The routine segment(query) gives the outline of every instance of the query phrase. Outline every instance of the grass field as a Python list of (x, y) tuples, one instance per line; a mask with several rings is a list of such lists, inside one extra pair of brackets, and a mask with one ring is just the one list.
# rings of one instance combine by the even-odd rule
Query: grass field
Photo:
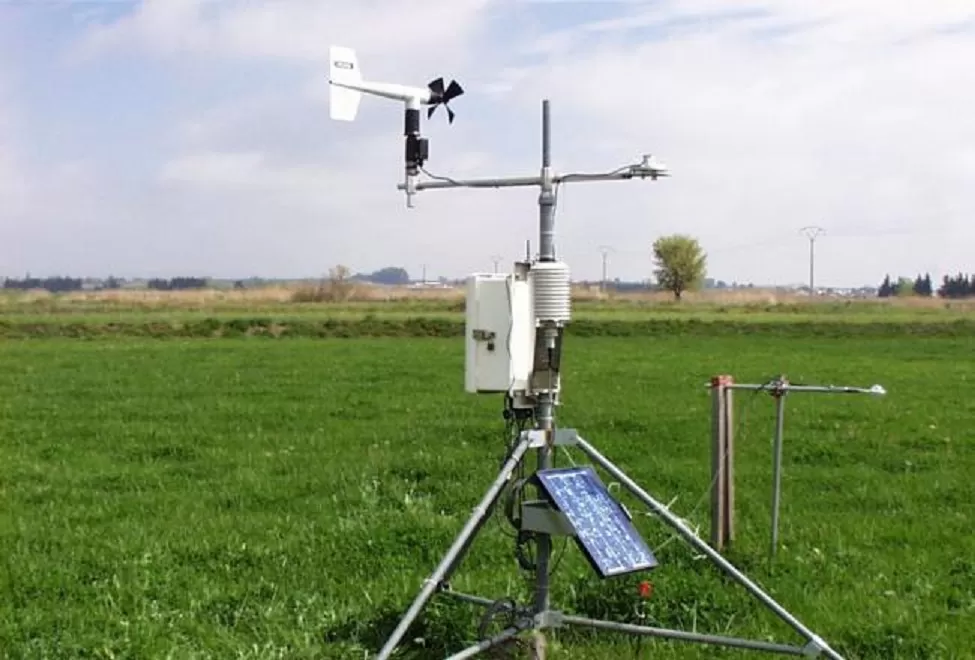
[[(391, 287), (356, 287), (332, 298), (326, 289), (320, 302), (303, 302), (303, 288), (270, 287), (250, 290), (124, 291), (81, 292), (62, 294), (0, 290), (0, 315), (17, 319), (62, 318), (124, 319), (156, 315), (174, 317), (262, 315), (279, 316), (333, 316), (358, 317), (369, 315), (399, 317), (419, 315), (455, 317), (464, 310), (464, 289), (414, 289)], [(687, 293), (682, 303), (675, 303), (669, 293), (657, 292), (602, 293), (587, 287), (576, 287), (573, 293), (574, 311), (583, 318), (643, 319), (648, 317), (740, 319), (772, 316), (781, 320), (841, 317), (847, 321), (892, 320), (896, 321), (945, 320), (975, 317), (975, 300), (947, 300), (915, 297), (876, 299), (809, 298), (805, 296), (760, 289), (720, 290)]]
[[(51, 338), (227, 337), (256, 335), (317, 338), (334, 337), (461, 337), (464, 325), (464, 301), (460, 290), (368, 290), (347, 300), (313, 303), (292, 301), (295, 291), (272, 289), (266, 290), (161, 292), (144, 291), (100, 292), (58, 295), (6, 292), (0, 295), (0, 339)], [(917, 298), (872, 300), (814, 299), (760, 291), (698, 294), (678, 305), (659, 294), (601, 295), (597, 292), (582, 290), (575, 292), (573, 332), (578, 336), (664, 336), (676, 333), (715, 336), (759, 333), (803, 337), (971, 336), (975, 334), (975, 301), (950, 301)]]
[[(462, 346), (457, 339), (172, 339), (0, 341), (0, 487), (4, 596), (0, 600), (0, 649), (10, 658), (362, 658), (377, 649), (493, 478), (504, 450), (499, 399), (464, 395)], [(562, 425), (574, 427), (660, 499), (706, 532), (709, 459), (708, 376), (724, 372), (754, 383), (783, 372), (796, 382), (886, 385), (887, 398), (796, 395), (788, 401), (781, 552), (772, 572), (766, 564), (773, 404), (766, 395), (738, 395), (737, 449), (739, 540), (727, 555), (847, 658), (975, 658), (975, 440), (972, 435), (975, 339), (968, 337), (815, 338), (764, 332), (735, 336), (568, 337)], [(654, 520), (637, 514), (637, 523), (661, 561), (646, 610), (651, 623), (794, 642), (788, 630)], [(599, 583), (574, 547), (568, 545), (555, 573), (554, 602), (577, 613), (633, 620), (639, 576)], [(528, 594), (503, 525), (491, 523), (454, 580), (454, 587), (493, 597)], [(477, 621), (471, 609), (438, 601), (412, 635), (411, 658), (436, 658), (473, 637)], [(554, 639), (552, 658), (636, 658), (633, 641), (607, 634), (561, 634)], [(645, 640), (639, 658), (753, 658), (744, 653)], [(559, 454), (560, 465), (583, 457)]]

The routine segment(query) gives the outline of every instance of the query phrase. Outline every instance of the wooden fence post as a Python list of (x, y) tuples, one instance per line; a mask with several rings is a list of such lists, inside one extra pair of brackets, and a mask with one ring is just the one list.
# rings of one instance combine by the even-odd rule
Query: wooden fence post
[(733, 378), (728, 375), (724, 390), (724, 430), (725, 434), (724, 449), (725, 491), (725, 541), (733, 544), (735, 537), (735, 515), (734, 440), (734, 390), (729, 386), (733, 384)]
[(724, 548), (725, 544), (734, 540), (734, 520), (733, 391), (729, 386), (734, 382), (730, 375), (720, 375), (711, 378), (712, 406), (711, 531), (711, 546), (719, 551)]

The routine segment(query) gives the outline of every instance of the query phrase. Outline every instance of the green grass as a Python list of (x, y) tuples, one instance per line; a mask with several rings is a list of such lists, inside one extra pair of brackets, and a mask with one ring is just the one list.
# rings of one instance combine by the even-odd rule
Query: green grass
[[(48, 338), (219, 337), (250, 335), (268, 335), (294, 337), (457, 337), (463, 333), (464, 301), (419, 299), (315, 303), (297, 303), (245, 298), (211, 299), (191, 293), (176, 293), (156, 299), (82, 299), (60, 296), (33, 298), (0, 293), (0, 339)], [(630, 297), (611, 300), (580, 299), (573, 302), (574, 331), (577, 335), (654, 336), (678, 333), (710, 336), (759, 332), (793, 336), (878, 337), (913, 335), (962, 337), (975, 334), (975, 307), (968, 301), (851, 301), (755, 302), (736, 303), (656, 301)]]
[[(192, 321), (207, 318), (223, 319), (258, 316), (279, 319), (360, 319), (368, 316), (393, 319), (416, 318), (463, 319), (464, 300), (407, 299), (403, 300), (314, 303), (298, 303), (248, 299), (210, 300), (198, 301), (175, 292), (170, 298), (140, 302), (136, 300), (74, 299), (59, 297), (24, 299), (0, 292), (0, 318), (18, 322), (58, 321), (99, 323), (156, 320)], [(975, 319), (975, 308), (970, 301), (942, 301), (940, 305), (912, 304), (912, 300), (864, 301), (860, 300), (800, 302), (751, 302), (739, 303), (691, 302), (677, 303), (623, 297), (612, 300), (581, 299), (573, 301), (573, 314), (577, 319), (638, 321), (649, 319), (687, 319), (774, 322), (832, 320), (861, 323), (880, 322), (946, 322), (961, 319)]]
[[(295, 310), (288, 309), (224, 310), (124, 310), (116, 312), (84, 312), (22, 313), (5, 315), (0, 318), (17, 323), (84, 323), (88, 324), (166, 322), (194, 322), (208, 319), (227, 320), (252, 317), (262, 317), (282, 322), (301, 321), (318, 321), (334, 319), (351, 321), (372, 318), (396, 321), (417, 318), (460, 321), (464, 318), (463, 311), (439, 309), (413, 309), (392, 305), (385, 307), (322, 306), (317, 309)], [(881, 312), (839, 311), (820, 312), (809, 310), (780, 310), (773, 306), (751, 310), (738, 308), (692, 309), (684, 310), (669, 308), (590, 308), (575, 304), (572, 316), (577, 320), (605, 322), (610, 321), (670, 321), (693, 320), (709, 322), (755, 323), (838, 322), (850, 324), (889, 323), (941, 323), (957, 321), (975, 321), (975, 313), (935, 310), (888, 309)]]
[[(447, 318), (432, 316), (397, 318), (386, 315), (372, 315), (359, 318), (332, 317), (318, 318), (312, 316), (285, 318), (244, 316), (200, 317), (195, 319), (135, 318), (103, 322), (90, 319), (22, 321), (0, 320), (0, 339), (35, 339), (72, 338), (76, 339), (147, 338), (167, 339), (247, 337), (302, 338), (353, 338), (376, 337), (419, 338), (459, 338), (463, 336), (465, 323), (462, 317)], [(785, 322), (758, 317), (754, 320), (740, 319), (711, 320), (697, 317), (675, 318), (649, 318), (641, 319), (575, 319), (572, 324), (572, 333), (577, 337), (608, 336), (649, 338), (675, 335), (713, 337), (742, 335), (804, 338), (815, 337), (831, 337), (842, 340), (850, 338), (969, 337), (975, 335), (975, 318), (912, 323), (883, 321), (851, 322), (841, 319), (791, 319)]]
[[(455, 339), (347, 339), (274, 341), (244, 339), (0, 342), (0, 556), (0, 655), (13, 658), (361, 658), (377, 649), (493, 479), (504, 449), (498, 398), (464, 395), (462, 346)], [(642, 485), (706, 533), (709, 460), (708, 376), (724, 372), (754, 383), (784, 371), (795, 382), (886, 385), (886, 399), (796, 394), (788, 400), (780, 555), (772, 572), (766, 567), (773, 402), (765, 395), (738, 395), (737, 447), (739, 538), (729, 557), (847, 658), (971, 658), (975, 642), (975, 441), (972, 437), (975, 339), (965, 338), (817, 339), (758, 335), (735, 337), (672, 336), (624, 338), (568, 338), (562, 425), (575, 427)], [(647, 612), (660, 625), (791, 641), (790, 632), (656, 522), (639, 513), (636, 521), (661, 560)], [(599, 583), (573, 546), (568, 546), (555, 576), (554, 601), (572, 612), (632, 619), (638, 576)], [(505, 526), (491, 522), (453, 582), (456, 588), (493, 597), (527, 594), (528, 585), (514, 565)], [(477, 621), (469, 609), (436, 601), (411, 637), (426, 640), (411, 657), (434, 658), (472, 638)], [(610, 634), (559, 634), (552, 658), (634, 658), (633, 642)], [(743, 653), (646, 640), (641, 658), (755, 658)]]

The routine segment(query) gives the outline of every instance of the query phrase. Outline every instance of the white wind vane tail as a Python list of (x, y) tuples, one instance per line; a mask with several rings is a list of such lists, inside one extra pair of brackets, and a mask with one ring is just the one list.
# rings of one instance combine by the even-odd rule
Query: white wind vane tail
[(363, 82), (355, 51), (351, 48), (339, 46), (331, 46), (329, 50), (329, 73), (330, 89), (329, 108), (331, 120), (351, 121), (355, 119), (362, 93), (358, 90), (345, 87), (341, 85), (357, 85)]

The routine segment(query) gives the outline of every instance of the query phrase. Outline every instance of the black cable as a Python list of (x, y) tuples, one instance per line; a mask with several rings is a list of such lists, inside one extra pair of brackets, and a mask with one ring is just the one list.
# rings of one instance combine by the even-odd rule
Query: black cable
[[(501, 466), (507, 462), (517, 447), (526, 427), (534, 420), (534, 412), (530, 409), (522, 410), (514, 407), (512, 398), (510, 394), (505, 394), (503, 414), (505, 421), (505, 436), (506, 450)], [(500, 516), (497, 517), (497, 522), (503, 533), (510, 538), (517, 540), (518, 521), (515, 514), (515, 509), (525, 483), (525, 463), (523, 459), (517, 466), (507, 487), (507, 495), (502, 495), (505, 503), (501, 508), (507, 521), (516, 530), (513, 532), (508, 530)]]
[[(520, 568), (529, 573), (537, 571), (537, 563), (533, 547), (537, 537), (534, 532), (520, 529), (520, 518), (517, 509), (521, 501), (523, 492), (529, 481), (525, 476), (526, 465), (522, 460), (517, 467), (515, 480), (510, 484), (503, 508), (505, 516), (515, 531), (513, 533), (505, 529), (499, 517), (498, 521), (504, 534), (515, 540), (515, 557)], [(529, 424), (534, 421), (534, 411), (530, 409), (523, 411), (514, 407), (511, 395), (506, 393), (504, 399), (505, 436), (507, 447), (502, 465), (507, 462)], [(549, 570), (549, 576), (554, 575), (561, 563), (568, 545), (568, 538), (565, 538)], [(555, 461), (553, 456), (553, 467)]]
[(611, 176), (629, 170), (634, 167), (634, 164), (628, 164), (606, 172), (589, 173), (575, 172), (558, 176), (560, 182), (570, 180), (573, 178), (582, 178), (602, 176)]
[[(635, 167), (639, 167), (639, 163), (634, 164), (628, 164), (609, 171), (593, 173), (575, 172), (555, 176), (559, 181), (555, 184), (556, 188), (563, 182), (572, 180), (573, 179), (604, 176), (612, 176), (630, 170)], [(459, 187), (477, 187), (466, 184), (448, 176), (434, 174), (429, 171), (423, 166), (419, 166), (418, 170), (430, 178), (436, 180), (446, 182)]]
[(558, 568), (565, 554), (568, 544), (568, 537), (564, 537), (561, 548), (559, 550), (555, 560), (552, 565), (549, 572), (550, 577), (554, 575)]
[(428, 171), (424, 167), (420, 166), (418, 169), (427, 176), (432, 179), (446, 182), (456, 186), (464, 187), (464, 184), (452, 178), (446, 176), (433, 174)]
[(520, 568), (529, 573), (534, 572), (537, 568), (534, 552), (530, 549), (535, 539), (535, 533), (524, 530), (519, 530), (517, 534), (515, 546), (515, 557)]
[(488, 629), (493, 620), (500, 615), (507, 614), (509, 619), (508, 624), (503, 626), (504, 629), (514, 624), (517, 617), (518, 608), (516, 602), (511, 597), (504, 597), (490, 604), (482, 616), (478, 630), (478, 639), (486, 639), (488, 635)]
[[(510, 396), (506, 394), (503, 415), (505, 419), (504, 438), (506, 447), (504, 456), (500, 465), (502, 467), (507, 463), (517, 446), (517, 439), (521, 434), (521, 428), (522, 422), (516, 418), (511, 405), (511, 400)], [(495, 516), (498, 525), (502, 533), (511, 538), (516, 538), (516, 534), (509, 531), (500, 516)], [(509, 491), (508, 499), (510, 499), (513, 486), (508, 485)], [(517, 468), (520, 472), (523, 466), (521, 462)], [(510, 515), (506, 515), (510, 523), (511, 518)], [(504, 508), (507, 514), (506, 505)], [(514, 483), (518, 483), (517, 479)]]

